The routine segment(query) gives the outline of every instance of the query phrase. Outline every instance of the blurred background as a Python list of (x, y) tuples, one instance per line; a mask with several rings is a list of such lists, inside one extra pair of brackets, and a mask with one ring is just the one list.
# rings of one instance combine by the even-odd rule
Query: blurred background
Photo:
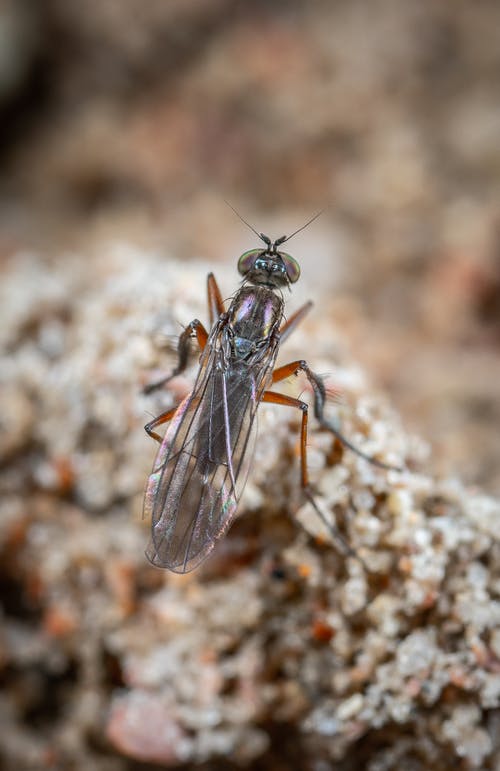
[(500, 492), (500, 443), (496, 437), (500, 407), (498, 343), (500, 338), (500, 228), (499, 209), (500, 63), (498, 3), (436, 2), (235, 2), (231, 0), (170, 0), (86, 2), (3, 0), (0, 15), (0, 254), (3, 262), (20, 249), (33, 248), (56, 261), (70, 249), (88, 253), (112, 239), (166, 248), (182, 260), (200, 257), (229, 267), (253, 239), (224, 204), (226, 198), (258, 228), (276, 236), (296, 228), (315, 211), (326, 207), (326, 214), (293, 244), (309, 293), (316, 296), (318, 313), (330, 302), (338, 308), (336, 320), (348, 333), (352, 354), (367, 367), (375, 382), (390, 393), (411, 427), (434, 442), (436, 452), (467, 480)]
[[(97, 284), (111, 244), (125, 244), (184, 262), (203, 260), (221, 277), (226, 296), (236, 285), (236, 258), (256, 241), (223, 202), (228, 199), (256, 228), (276, 237), (295, 229), (321, 208), (325, 214), (291, 243), (289, 250), (302, 264), (303, 297), (315, 299), (316, 333), (325, 343), (341, 331), (348, 355), (366, 369), (375, 388), (385, 391), (408, 427), (432, 443), (436, 468), (495, 494), (500, 493), (500, 360), (498, 354), (500, 339), (500, 5), (496, 0), (416, 3), (411, 0), (338, 1), (132, 0), (44, 0), (2, 0), (0, 10), (0, 280), (35, 297), (41, 275), (75, 274), (75, 303), (81, 285)], [(4, 330), (24, 301), (9, 288)], [(8, 489), (16, 487), (12, 446), (7, 445)], [(7, 604), (17, 595), (9, 572), (1, 583)], [(22, 342), (34, 333), (27, 312), (17, 340)], [(204, 272), (199, 272), (191, 289), (204, 299)], [(65, 438), (62, 423), (51, 435)], [(16, 352), (11, 338), (6, 359)]]

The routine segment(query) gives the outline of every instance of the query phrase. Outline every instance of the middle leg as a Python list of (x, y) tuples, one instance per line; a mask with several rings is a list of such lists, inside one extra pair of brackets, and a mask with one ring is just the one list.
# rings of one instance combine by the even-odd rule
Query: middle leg
[(345, 555), (354, 557), (362, 563), (364, 567), (364, 562), (346, 540), (336, 525), (329, 521), (317, 503), (309, 481), (307, 462), (307, 446), (308, 412), (309, 407), (307, 403), (299, 399), (283, 394), (271, 391), (265, 391), (262, 400), (264, 402), (299, 408), (302, 413), (300, 440), (301, 472), (301, 485), (305, 496), (313, 507), (316, 513), (334, 540), (341, 546), (342, 550)]
[(298, 374), (302, 371), (306, 376), (312, 387), (314, 398), (314, 414), (320, 426), (324, 429), (329, 431), (345, 446), (353, 452), (375, 466), (388, 470), (401, 470), (401, 468), (383, 462), (374, 457), (363, 452), (354, 445), (346, 438), (335, 424), (327, 419), (324, 414), (324, 410), (326, 401), (326, 390), (322, 379), (311, 370), (305, 360), (298, 360), (282, 366), (274, 370), (272, 380), (273, 383), (278, 382), (285, 379), (293, 374)]

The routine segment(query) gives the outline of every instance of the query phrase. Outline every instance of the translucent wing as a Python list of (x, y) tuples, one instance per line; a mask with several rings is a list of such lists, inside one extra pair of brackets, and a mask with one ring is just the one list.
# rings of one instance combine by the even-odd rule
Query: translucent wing
[[(152, 538), (146, 554), (154, 565), (182, 573), (192, 570), (210, 553), (217, 539), (224, 534), (234, 518), (247, 473), (245, 462), (256, 410), (264, 390), (269, 384), (277, 349), (271, 345), (261, 360), (251, 366), (242, 362), (226, 365), (221, 347), (211, 345), (211, 337), (192, 393), (181, 403), (168, 429), (157, 456), (147, 487), (145, 501), (145, 514), (152, 517)], [(215, 330), (214, 338), (221, 334)]]

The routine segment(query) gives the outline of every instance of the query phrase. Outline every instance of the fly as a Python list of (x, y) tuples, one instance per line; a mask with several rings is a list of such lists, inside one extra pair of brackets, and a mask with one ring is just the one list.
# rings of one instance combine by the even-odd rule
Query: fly
[[(239, 257), (238, 270), (244, 279), (226, 311), (214, 274), (208, 274), (207, 287), (210, 332), (195, 318), (180, 335), (178, 346), (178, 363), (171, 375), (145, 388), (147, 394), (184, 371), (188, 362), (191, 338), (195, 336), (201, 353), (199, 370), (192, 390), (178, 406), (161, 414), (145, 426), (146, 433), (161, 444), (145, 493), (144, 514), (151, 517), (151, 539), (146, 555), (153, 565), (181, 573), (192, 571), (206, 558), (234, 520), (247, 475), (252, 431), (257, 408), (263, 402), (294, 407), (302, 412), (300, 440), (301, 484), (305, 495), (321, 518), (348, 552), (353, 553), (336, 529), (329, 524), (316, 502), (309, 481), (307, 463), (308, 404), (302, 400), (271, 390), (272, 386), (294, 374), (304, 373), (312, 387), (314, 399), (313, 410), (320, 427), (329, 431), (348, 448), (371, 463), (386, 469), (394, 468), (356, 449), (324, 414), (326, 391), (322, 378), (312, 371), (305, 360), (296, 360), (276, 368), (275, 364), (280, 344), (286, 340), (312, 307), (312, 302), (307, 302), (285, 321), (283, 290), (296, 283), (300, 275), (299, 263), (279, 247), (317, 218), (318, 214), (290, 236), (283, 236), (273, 241), (246, 223), (263, 242), (264, 247), (251, 249)], [(155, 430), (164, 423), (170, 423), (163, 439)]]

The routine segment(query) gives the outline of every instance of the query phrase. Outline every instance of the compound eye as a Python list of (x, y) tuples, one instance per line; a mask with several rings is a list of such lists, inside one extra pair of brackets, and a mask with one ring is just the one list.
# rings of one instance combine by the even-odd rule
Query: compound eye
[(259, 256), (262, 254), (262, 249), (252, 249), (243, 253), (239, 259), (238, 264), (238, 270), (240, 274), (244, 276), (252, 269), (257, 258)]
[(295, 283), (300, 276), (300, 267), (297, 261), (292, 257), (288, 254), (283, 252), (278, 252), (284, 264), (288, 279), (291, 283)]

